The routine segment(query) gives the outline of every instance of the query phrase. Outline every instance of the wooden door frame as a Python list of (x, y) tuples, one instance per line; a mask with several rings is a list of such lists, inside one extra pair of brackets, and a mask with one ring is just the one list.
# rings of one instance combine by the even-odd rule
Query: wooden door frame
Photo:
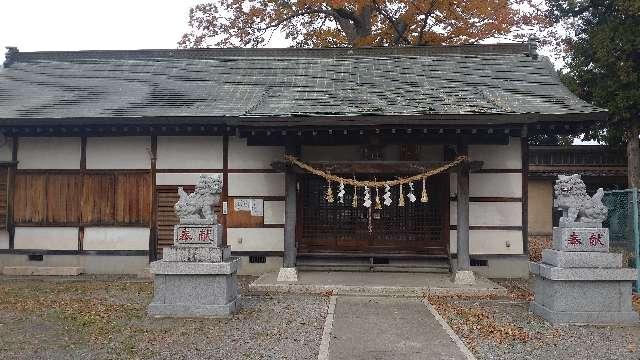
[[(436, 195), (441, 197), (440, 201), (442, 202), (441, 207), (442, 211), (441, 220), (441, 236), (445, 251), (445, 253), (441, 256), (450, 256), (450, 207), (451, 203), (450, 196), (451, 181), (449, 172), (436, 175), (442, 177), (442, 194)], [(296, 250), (299, 250), (302, 238), (304, 224), (303, 223), (304, 208), (303, 203), (303, 193), (304, 186), (301, 185), (301, 181), (312, 178), (312, 175), (298, 175), (296, 178), (296, 220), (297, 218), (295, 237)], [(354, 253), (353, 256), (358, 256), (362, 254)], [(419, 256), (423, 254), (415, 254), (415, 256)], [(345, 256), (350, 253), (345, 252)], [(380, 256), (385, 256), (384, 254), (380, 254)], [(433, 192), (430, 197), (434, 196)], [(322, 253), (318, 253), (318, 255), (322, 255)]]

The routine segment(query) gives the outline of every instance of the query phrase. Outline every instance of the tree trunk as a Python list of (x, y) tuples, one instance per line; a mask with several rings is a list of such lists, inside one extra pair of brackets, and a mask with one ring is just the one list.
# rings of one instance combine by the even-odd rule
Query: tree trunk
[(628, 175), (628, 188), (640, 188), (640, 142), (639, 138), (640, 132), (640, 124), (633, 123), (629, 130), (629, 134), (627, 145), (627, 159), (628, 163), (627, 167)]

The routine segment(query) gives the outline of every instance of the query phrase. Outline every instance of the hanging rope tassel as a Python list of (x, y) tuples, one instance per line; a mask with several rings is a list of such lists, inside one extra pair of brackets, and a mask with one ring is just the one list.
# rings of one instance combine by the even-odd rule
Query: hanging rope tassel
[(328, 181), (326, 193), (325, 199), (326, 199), (328, 203), (333, 203), (334, 201), (333, 193), (332, 190), (331, 183), (332, 182)]
[(420, 198), (421, 203), (427, 203), (429, 200), (426, 189), (426, 180), (424, 177), (422, 180), (422, 187), (421, 200)]
[(382, 207), (379, 194), (379, 190), (376, 186), (375, 206), (375, 209), (381, 209)]
[(399, 207), (403, 207), (405, 206), (405, 202), (403, 192), (403, 186), (401, 183), (399, 186), (399, 198), (398, 205)]
[(357, 188), (358, 187), (354, 186), (354, 192), (353, 196), (352, 205), (353, 208), (357, 208), (358, 204)]

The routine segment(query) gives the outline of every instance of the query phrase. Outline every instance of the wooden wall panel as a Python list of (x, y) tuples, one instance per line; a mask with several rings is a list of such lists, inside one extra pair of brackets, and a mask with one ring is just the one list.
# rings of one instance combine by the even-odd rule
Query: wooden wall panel
[(95, 174), (91, 174), (83, 177), (83, 186), (81, 207), (82, 209), (82, 222), (85, 224), (101, 224), (105, 225), (115, 223), (115, 211), (114, 206), (115, 202), (114, 198), (115, 190), (115, 179), (113, 175), (107, 174), (103, 175)]
[(46, 213), (45, 222), (48, 224), (76, 224), (80, 222), (80, 215), (81, 213), (79, 204), (82, 193), (81, 175), (48, 175), (46, 178)]
[(8, 168), (2, 166), (0, 169), (0, 230), (7, 230), (8, 195)]
[(252, 216), (250, 211), (234, 211), (234, 198), (229, 196), (228, 202), (227, 228), (244, 228), (263, 227), (264, 225), (263, 216)]
[[(144, 172), (107, 174), (103, 173), (56, 173), (17, 173), (14, 200), (15, 223), (21, 225), (55, 225), (78, 226), (113, 225), (131, 225), (148, 226), (150, 220), (151, 204), (151, 180), (149, 174)], [(2, 181), (6, 182), (6, 178), (0, 181), (0, 192), (2, 192)], [(2, 207), (0, 207), (0, 218), (2, 215)]]
[[(179, 197), (177, 193), (177, 186), (162, 186), (157, 188), (158, 209), (157, 207), (158, 224), (157, 253), (158, 257), (161, 257), (163, 247), (167, 247), (173, 244), (173, 226), (178, 223), (179, 220), (175, 214), (173, 206), (177, 201)], [(189, 192), (193, 191), (193, 187), (187, 187), (183, 187), (185, 191)]]
[(40, 224), (44, 223), (46, 209), (45, 205), (46, 193), (46, 175), (42, 174), (16, 174), (14, 200), (14, 220), (16, 224), (22, 224), (27, 223), (36, 224)]
[(116, 223), (121, 224), (139, 224), (141, 225), (148, 224), (150, 219), (151, 201), (150, 178), (148, 174), (117, 174), (115, 184), (115, 215)]

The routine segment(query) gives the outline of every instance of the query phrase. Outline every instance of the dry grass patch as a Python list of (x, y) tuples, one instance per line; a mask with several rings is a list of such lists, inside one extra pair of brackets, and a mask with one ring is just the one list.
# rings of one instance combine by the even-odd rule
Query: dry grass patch
[[(496, 296), (477, 297), (453, 296), (427, 296), (427, 300), (431, 303), (439, 314), (445, 319), (458, 335), (464, 338), (468, 346), (473, 349), (479, 339), (493, 341), (499, 344), (516, 341), (519, 342), (525, 342), (530, 339), (530, 335), (528, 331), (521, 327), (512, 324), (502, 323), (496, 320), (494, 315), (483, 309), (477, 305), (469, 305), (469, 301), (476, 301), (497, 300)], [(465, 301), (465, 305), (460, 305), (458, 301)]]
[[(34, 316), (55, 323), (84, 337), (95, 345), (105, 345), (113, 342), (114, 338), (125, 339), (130, 338), (134, 331), (129, 325), (133, 321), (138, 321), (144, 319), (146, 303), (151, 295), (152, 285), (148, 283), (102, 282), (62, 282), (53, 284), (45, 282), (29, 282), (0, 283), (0, 311), (15, 312), (28, 316)], [(131, 346), (125, 341), (117, 341), (121, 345), (118, 350), (128, 354)]]

